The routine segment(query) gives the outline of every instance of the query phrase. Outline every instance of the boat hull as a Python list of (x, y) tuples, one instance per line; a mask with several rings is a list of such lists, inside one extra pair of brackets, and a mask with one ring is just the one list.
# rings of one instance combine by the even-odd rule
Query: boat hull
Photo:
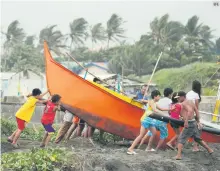
[[(62, 102), (64, 107), (68, 110), (84, 120), (90, 125), (97, 128), (113, 134), (118, 135), (124, 138), (129, 139), (133, 139), (138, 135), (140, 127), (140, 119), (144, 112), (140, 104), (137, 104), (127, 97), (107, 90), (80, 77), (53, 60), (46, 43), (44, 43), (44, 49), (46, 68), (47, 85), (49, 89), (51, 94), (58, 94), (62, 96)], [(203, 136), (206, 141), (211, 142), (220, 142), (220, 137), (212, 134), (203, 132)], [(168, 125), (169, 130), (169, 134), (168, 141), (174, 134), (172, 128)]]

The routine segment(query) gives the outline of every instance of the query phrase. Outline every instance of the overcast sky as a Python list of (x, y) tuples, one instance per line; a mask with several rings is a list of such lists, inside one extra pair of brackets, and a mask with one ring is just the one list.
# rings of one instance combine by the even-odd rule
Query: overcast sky
[(7, 26), (14, 20), (19, 20), (26, 33), (30, 35), (39, 35), (40, 30), (45, 27), (50, 25), (57, 24), (59, 29), (65, 34), (69, 32), (69, 23), (79, 17), (84, 17), (88, 21), (91, 26), (99, 22), (103, 23), (105, 27), (107, 21), (113, 13), (120, 15), (126, 22), (123, 28), (127, 29), (126, 36), (129, 37), (129, 43), (139, 39), (141, 35), (149, 31), (149, 23), (157, 16), (161, 16), (167, 13), (170, 15), (170, 19), (179, 21), (185, 24), (191, 16), (196, 15), (200, 18), (200, 22), (208, 25), (215, 30), (214, 34), (216, 37), (220, 37), (220, 25), (219, 21), (220, 15), (220, 6), (218, 7), (213, 6), (213, 2), (204, 1), (202, 2), (195, 1), (195, 2), (186, 1), (180, 2), (164, 1), (160, 2), (156, 1), (145, 1), (135, 2), (130, 1), (128, 2), (124, 1), (114, 2), (116, 1), (108, 2), (103, 2), (97, 1), (91, 2), (61, 1), (51, 2), (53, 1), (45, 2), (41, 1), (41, 2), (36, 1), (26, 2), (22, 1), (18, 2), (3, 1), (1, 8), (1, 29), (5, 31), (7, 30)]

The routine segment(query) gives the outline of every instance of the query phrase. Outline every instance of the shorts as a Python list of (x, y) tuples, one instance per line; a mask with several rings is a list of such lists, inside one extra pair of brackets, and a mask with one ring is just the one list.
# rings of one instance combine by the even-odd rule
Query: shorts
[(146, 117), (145, 119), (141, 121), (141, 125), (146, 129), (153, 127), (155, 127), (155, 122), (156, 120), (149, 117)]
[(85, 123), (85, 121), (81, 119), (80, 120), (79, 124), (82, 125), (86, 124)]
[(18, 129), (22, 131), (23, 129), (24, 131), (25, 125), (25, 121), (20, 119), (16, 117), (16, 118)]
[(171, 121), (170, 124), (172, 128), (174, 128), (178, 129), (180, 126), (174, 122)]
[(181, 133), (179, 137), (178, 142), (184, 145), (186, 143), (187, 139), (191, 137), (193, 138), (195, 142), (198, 142), (202, 141), (201, 137), (200, 136), (201, 132), (198, 128), (197, 123), (196, 121), (189, 121), (188, 124), (188, 128), (184, 128)]
[(85, 121), (76, 116), (74, 116), (73, 121), (73, 123), (82, 125), (85, 124)]
[(54, 134), (55, 132), (55, 130), (52, 126), (52, 124), (43, 124), (42, 122), (42, 124), (47, 132), (49, 133), (47, 134)]
[[(160, 131), (160, 139), (165, 139), (169, 136), (168, 135), (167, 123), (166, 123), (162, 121), (156, 120), (155, 125), (156, 129)], [(148, 131), (147, 134), (148, 136), (152, 136), (152, 135), (151, 131)]]

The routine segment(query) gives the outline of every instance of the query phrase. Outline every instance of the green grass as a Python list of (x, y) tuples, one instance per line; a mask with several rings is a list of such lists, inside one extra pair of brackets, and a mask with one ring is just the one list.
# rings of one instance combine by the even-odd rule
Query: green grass
[[(163, 69), (156, 72), (153, 78), (152, 82), (157, 84), (160, 90), (164, 89), (166, 87), (171, 87), (176, 91), (183, 90), (188, 91), (191, 89), (191, 85), (194, 80), (196, 80), (200, 81), (204, 87), (203, 88), (203, 95), (212, 96), (216, 96), (218, 87), (218, 81), (220, 73), (220, 70), (215, 74), (209, 82), (205, 85), (205, 83), (206, 83), (217, 70), (220, 66), (220, 65), (212, 63), (195, 63), (179, 68), (175, 68)], [(138, 79), (144, 82), (148, 82), (150, 76), (148, 75), (137, 78)]]

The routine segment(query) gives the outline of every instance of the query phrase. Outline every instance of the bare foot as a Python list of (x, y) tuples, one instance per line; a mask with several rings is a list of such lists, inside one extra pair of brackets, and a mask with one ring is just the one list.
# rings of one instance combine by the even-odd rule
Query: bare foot
[(201, 151), (197, 148), (193, 148), (192, 152), (193, 151), (194, 152), (198, 152)]
[(215, 152), (211, 149), (209, 150), (208, 151), (210, 155)]
[(166, 145), (173, 150), (174, 150), (174, 147), (169, 143), (166, 144)]
[(147, 149), (144, 151), (151, 152), (155, 152), (156, 150), (152, 148), (153, 149)]
[(175, 160), (182, 160), (182, 157), (177, 155), (175, 158)]
[(133, 155), (137, 154), (135, 151), (131, 150), (128, 149), (127, 152), (128, 155)]
[(14, 141), (12, 139), (8, 137), (7, 140), (10, 144), (11, 143)]
[(45, 146), (46, 145), (42, 144), (41, 143), (40, 148), (45, 148)]
[(197, 147), (193, 147), (193, 152), (196, 152), (200, 151), (198, 147), (196, 146)]

